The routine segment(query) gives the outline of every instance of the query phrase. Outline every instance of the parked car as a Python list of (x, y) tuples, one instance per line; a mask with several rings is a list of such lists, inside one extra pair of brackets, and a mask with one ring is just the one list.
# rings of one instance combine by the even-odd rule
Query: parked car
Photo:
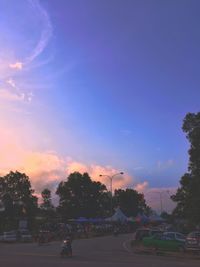
[(143, 238), (142, 244), (146, 247), (153, 248), (156, 250), (160, 250), (177, 251), (181, 251), (181, 252), (185, 251), (185, 236), (180, 233), (174, 232), (164, 232), (166, 233), (158, 234), (154, 235), (154, 236)]
[(195, 250), (200, 251), (200, 232), (196, 231), (189, 233), (186, 238), (186, 250)]
[(28, 230), (24, 229), (23, 230), (19, 230), (19, 238), (21, 242), (31, 242), (32, 240), (32, 236), (30, 232)]
[(150, 237), (156, 235), (154, 234), (159, 234), (163, 232), (159, 229), (149, 228), (138, 228), (135, 233), (134, 236), (133, 240), (134, 239), (136, 241), (142, 241), (144, 237)]
[(186, 240), (186, 237), (182, 234), (178, 232), (164, 232), (163, 234), (166, 240), (176, 240), (185, 244)]
[[(184, 237), (183, 235), (179, 233), (173, 233), (173, 235), (172, 236), (172, 232), (170, 233), (156, 234), (156, 235), (149, 237), (143, 238), (142, 244), (146, 247), (153, 248), (156, 250), (160, 250), (177, 251), (181, 251), (181, 252), (185, 251), (185, 242), (183, 238)], [(180, 236), (178, 235), (180, 234)]]
[(3, 237), (3, 241), (6, 242), (16, 242), (17, 240), (17, 235), (16, 231), (10, 231), (8, 232), (4, 232)]

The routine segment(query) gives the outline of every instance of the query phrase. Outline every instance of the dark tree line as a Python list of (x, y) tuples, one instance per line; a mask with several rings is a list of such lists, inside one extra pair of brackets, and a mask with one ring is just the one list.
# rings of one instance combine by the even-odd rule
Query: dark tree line
[[(56, 193), (59, 197), (59, 205), (55, 208), (52, 203), (51, 191), (46, 187), (41, 193), (42, 203), (38, 204), (38, 198), (34, 195), (34, 191), (31, 186), (30, 179), (26, 174), (17, 171), (15, 172), (11, 172), (5, 176), (0, 178), (0, 223), (9, 228), (12, 227), (17, 227), (17, 223), (22, 219), (27, 219), (31, 225), (36, 217), (45, 218), (46, 221), (50, 221), (53, 218), (59, 218), (63, 221), (74, 218), (84, 217), (88, 218), (107, 217), (111, 215), (110, 205), (111, 201), (111, 195), (108, 191), (105, 185), (100, 182), (93, 181), (87, 173), (82, 174), (78, 172), (74, 172), (67, 177), (66, 181), (62, 181), (57, 188)], [(135, 216), (139, 212), (148, 212), (149, 208), (146, 204), (143, 195), (132, 189), (120, 190), (115, 190), (114, 196), (112, 196), (113, 209), (112, 212), (114, 212), (114, 208), (119, 206), (127, 216)]]

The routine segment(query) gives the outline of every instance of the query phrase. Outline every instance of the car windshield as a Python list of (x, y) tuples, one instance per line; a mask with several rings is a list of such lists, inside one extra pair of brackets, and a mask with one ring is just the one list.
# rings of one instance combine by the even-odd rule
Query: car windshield
[(164, 235), (165, 239), (172, 240), (176, 239), (175, 238), (175, 234), (173, 233), (164, 233)]

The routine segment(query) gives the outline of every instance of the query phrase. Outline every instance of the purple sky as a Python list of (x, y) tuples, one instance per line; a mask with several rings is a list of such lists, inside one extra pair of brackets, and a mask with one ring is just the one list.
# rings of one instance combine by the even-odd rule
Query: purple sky
[(37, 187), (40, 175), (48, 176), (48, 184), (55, 183), (63, 179), (63, 175), (76, 167), (81, 170), (85, 168), (98, 178), (98, 172), (112, 173), (121, 170), (127, 174), (122, 185), (132, 186), (143, 185), (143, 190), (174, 190), (181, 176), (187, 169), (188, 158), (187, 151), (189, 145), (181, 128), (183, 119), (187, 112), (198, 112), (200, 107), (200, 91), (199, 58), (200, 36), (199, 31), (200, 19), (199, 14), (200, 2), (179, 0), (172, 1), (96, 0), (63, 0), (55, 1), (45, 0), (41, 1), (21, 0), (15, 6), (11, 0), (0, 0), (1, 17), (0, 22), (0, 129), (2, 133), (0, 159), (0, 169), (2, 173), (14, 168), (22, 169), (28, 172)]

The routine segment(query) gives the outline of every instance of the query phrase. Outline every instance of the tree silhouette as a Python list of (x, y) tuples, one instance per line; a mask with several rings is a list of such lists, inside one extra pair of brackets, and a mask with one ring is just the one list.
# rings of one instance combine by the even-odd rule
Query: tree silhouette
[(173, 201), (177, 202), (177, 206), (174, 211), (174, 215), (185, 218), (194, 223), (200, 223), (200, 112), (195, 114), (193, 113), (188, 113), (184, 119), (182, 128), (186, 135), (186, 136), (190, 143), (190, 148), (188, 152), (189, 154), (189, 159), (188, 172), (183, 175), (180, 181), (180, 187), (177, 191), (175, 195), (171, 196)]
[(75, 173), (70, 174), (67, 181), (60, 183), (57, 189), (56, 194), (58, 194), (60, 198), (58, 210), (64, 219), (83, 217), (97, 217), (105, 215), (108, 208), (109, 194), (108, 196), (107, 190), (105, 185), (99, 182), (92, 181), (87, 173), (82, 174), (78, 172), (73, 172)]
[(0, 177), (0, 188), (1, 198), (3, 205), (5, 209), (2, 213), (3, 220), (16, 224), (21, 218), (27, 218), (30, 222), (34, 217), (37, 210), (37, 197), (33, 195), (34, 191), (31, 187), (31, 184), (28, 176), (23, 173), (17, 172), (11, 172), (3, 177)]
[(148, 213), (149, 210), (150, 212), (150, 209), (146, 204), (143, 194), (138, 193), (136, 190), (130, 189), (123, 190), (121, 189), (117, 189), (119, 190), (115, 190), (114, 199), (115, 206), (119, 206), (126, 216), (130, 217), (131, 216), (135, 216), (139, 213)]

